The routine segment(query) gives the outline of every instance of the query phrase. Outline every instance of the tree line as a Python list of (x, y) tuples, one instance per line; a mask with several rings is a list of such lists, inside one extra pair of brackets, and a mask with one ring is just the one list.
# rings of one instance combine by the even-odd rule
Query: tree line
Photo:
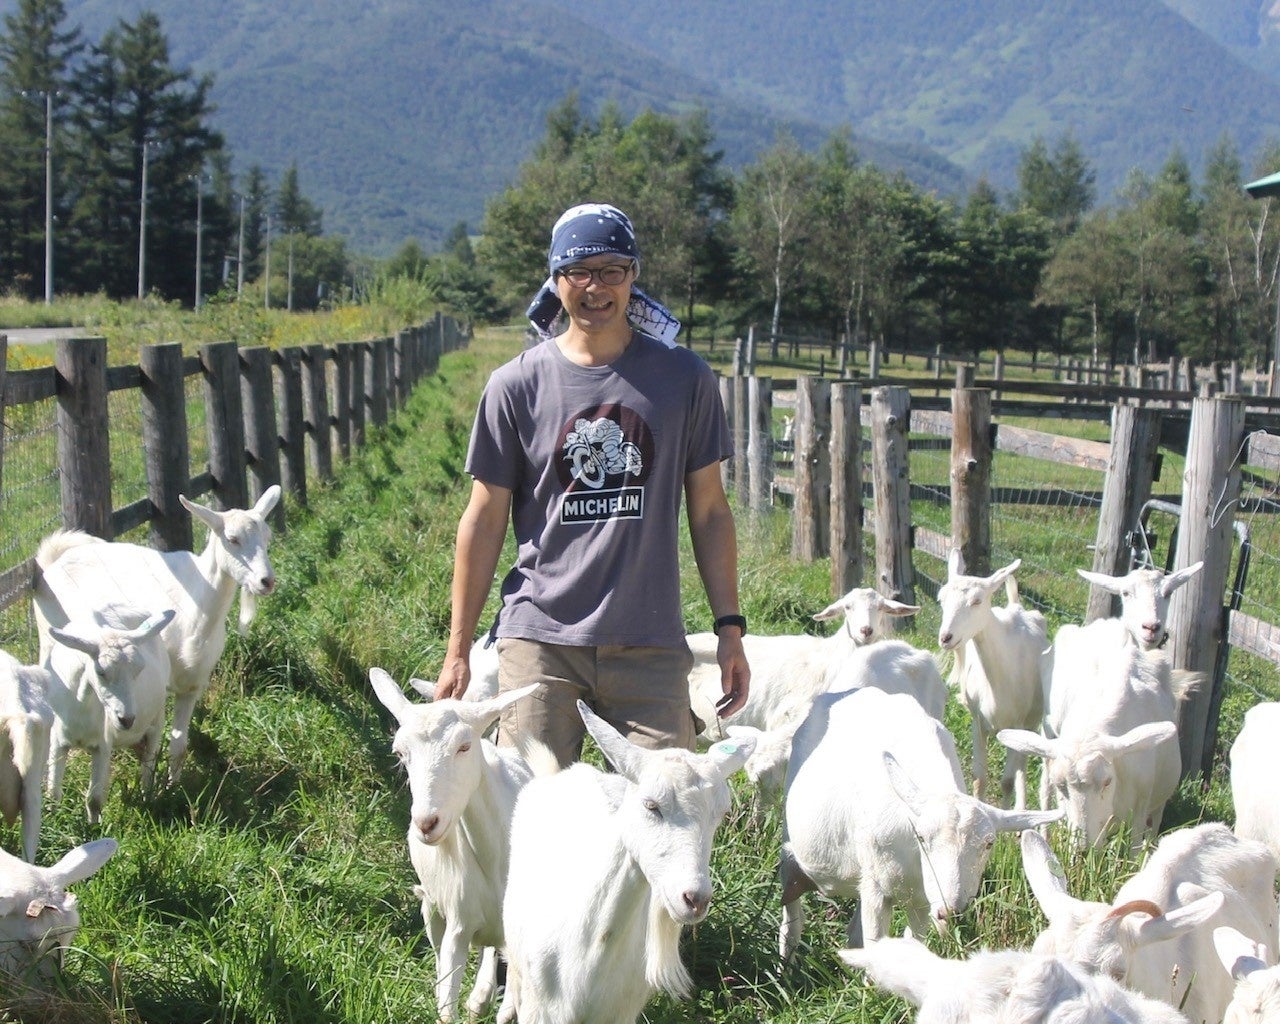
[(0, 145), (7, 157), (0, 165), (0, 289), (34, 298), (45, 293), (46, 218), (52, 214), (53, 282), (58, 293), (103, 293), (116, 299), (142, 293), (195, 303), (197, 295), (197, 240), (200, 249), (199, 296), (248, 287), (273, 305), (312, 308), (343, 286), (350, 264), (343, 239), (323, 235), (321, 210), (301, 192), (296, 164), (273, 183), (260, 165), (236, 175), (225, 139), (212, 126), (211, 79), (174, 66), (159, 17), (145, 10), (133, 21), (121, 19), (97, 41), (86, 40), (77, 27), (68, 27), (64, 0), (18, 0), (17, 9), (4, 17), (0, 45)]
[[(1206, 155), (1204, 177), (1196, 182), (1184, 154), (1175, 150), (1155, 175), (1134, 169), (1112, 205), (1098, 206), (1094, 170), (1073, 135), (1035, 139), (1020, 154), (1016, 187), (1002, 193), (983, 178), (962, 197), (939, 196), (860, 158), (848, 131), (834, 132), (817, 152), (806, 151), (786, 134), (736, 175), (725, 168), (704, 113), (675, 117), (646, 112), (629, 121), (612, 105), (591, 118), (571, 95), (549, 115), (546, 134), (511, 186), (488, 203), (476, 256), (491, 279), (499, 308), (515, 309), (543, 279), (550, 225), (561, 210), (581, 201), (612, 201), (636, 222), (644, 256), (641, 285), (676, 309), (694, 329), (737, 334), (752, 322), (771, 334), (804, 333), (950, 351), (1041, 350), (1060, 354), (1088, 351), (1110, 361), (1183, 357), (1266, 361), (1275, 335), (1280, 225), (1270, 214), (1273, 202), (1246, 195), (1243, 157), (1226, 137)], [(1280, 169), (1280, 142), (1258, 155), (1252, 177)]]

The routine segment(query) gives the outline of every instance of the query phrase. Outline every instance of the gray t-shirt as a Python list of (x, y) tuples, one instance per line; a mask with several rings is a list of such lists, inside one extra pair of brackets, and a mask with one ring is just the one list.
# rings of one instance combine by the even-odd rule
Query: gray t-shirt
[(678, 566), (679, 511), (685, 475), (732, 456), (732, 441), (713, 372), (698, 355), (636, 332), (624, 353), (609, 366), (583, 367), (566, 358), (553, 340), (525, 351), (493, 373), (480, 400), (465, 468), (477, 480), (512, 490), (517, 562), (502, 584), (503, 603), (496, 635), (571, 645), (627, 645), (680, 646), (684, 641)]

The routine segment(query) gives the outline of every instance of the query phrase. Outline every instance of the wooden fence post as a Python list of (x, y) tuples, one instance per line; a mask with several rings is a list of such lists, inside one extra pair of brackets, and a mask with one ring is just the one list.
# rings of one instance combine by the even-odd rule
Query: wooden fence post
[[(1138, 528), (1142, 506), (1150, 498), (1159, 442), (1162, 414), (1157, 410), (1119, 402), (1113, 407), (1110, 454), (1104, 483), (1092, 569), (1110, 575), (1124, 575), (1130, 568), (1130, 533)], [(1086, 622), (1115, 615), (1119, 613), (1119, 597), (1099, 587), (1091, 585), (1085, 617)]]
[(412, 330), (406, 329), (398, 332), (395, 337), (392, 373), (394, 384), (395, 405), (397, 409), (403, 408), (411, 391), (413, 384), (410, 367), (412, 355)]
[[(722, 405), (725, 411), (726, 421), (729, 426), (735, 449), (739, 443), (734, 430), (734, 378), (721, 376), (718, 381)], [(720, 467), (722, 485), (726, 493), (730, 493), (734, 485), (734, 458), (722, 460)]]
[(304, 411), (307, 432), (310, 438), (309, 447), (311, 469), (317, 480), (325, 481), (333, 478), (332, 449), (332, 426), (330, 417), (327, 388), (327, 366), (325, 345), (313, 344), (304, 349), (303, 363), (306, 381)]
[(1206, 771), (1212, 757), (1221, 680), (1213, 678), (1219, 646), (1227, 642), (1224, 608), (1224, 597), (1232, 555), (1233, 514), (1241, 489), (1240, 463), (1236, 457), (1243, 440), (1246, 408), (1242, 399), (1224, 398), (1192, 400), (1191, 427), (1184, 476), (1181, 517), (1174, 564), (1177, 569), (1203, 559), (1204, 567), (1172, 595), (1169, 616), (1170, 648), (1173, 667), (1209, 673), (1211, 683), (1195, 689), (1181, 707), (1179, 727), (1183, 775)]
[[(350, 392), (346, 399), (349, 406), (351, 421), (351, 443), (354, 448), (362, 448), (365, 442), (366, 407), (365, 400), (366, 342), (352, 342), (348, 343), (350, 350)], [(442, 327), (437, 317), (437, 326)]]
[(732, 377), (733, 395), (733, 417), (732, 421), (734, 441), (733, 471), (735, 498), (738, 505), (745, 507), (749, 504), (748, 437), (749, 424), (748, 391), (748, 378), (743, 376)]
[(215, 342), (201, 346), (201, 362), (203, 370), (209, 467), (213, 478), (214, 504), (223, 510), (250, 507), (246, 477), (245, 429), (240, 374), (239, 351), (236, 342)]
[(839, 376), (842, 378), (847, 376), (849, 363), (849, 351), (850, 345), (847, 333), (841, 332), (839, 336)]
[(335, 365), (335, 379), (333, 403), (334, 423), (339, 453), (343, 460), (349, 460), (351, 453), (351, 419), (350, 396), (352, 392), (351, 376), (352, 352), (352, 345), (348, 343), (340, 343), (333, 348), (332, 353)]
[(162, 551), (193, 550), (194, 540), (191, 517), (179, 501), (179, 495), (187, 493), (190, 486), (190, 463), (182, 346), (178, 343), (144, 345), (140, 352), (143, 445), (145, 454), (149, 499), (153, 509), (148, 531), (151, 546)]
[(108, 424), (106, 364), (106, 342), (104, 338), (58, 339), (55, 349), (55, 368), (57, 376), (58, 440), (63, 526), (68, 529), (79, 529), (105, 539), (111, 539), (111, 477)]
[[(241, 349), (240, 356), (242, 367), (242, 399), (245, 416), (245, 434), (249, 475), (251, 481), (250, 500), (255, 502), (270, 486), (281, 483), (280, 448), (272, 370), (273, 351), (263, 345)], [(272, 515), (272, 521), (282, 530), (285, 524), (282, 510), (285, 503), (280, 501)]]
[(792, 541), (792, 558), (809, 563), (827, 555), (830, 536), (830, 507), (831, 473), (829, 440), (830, 436), (830, 383), (820, 378), (803, 376), (796, 379), (797, 401), (794, 434), (794, 476), (795, 484)]
[(863, 576), (862, 495), (861, 387), (850, 383), (836, 383), (831, 388), (831, 427), (830, 456), (831, 460), (830, 541), (833, 595), (839, 597), (861, 584)]
[(910, 399), (908, 388), (884, 386), (873, 389), (871, 398), (873, 491), (875, 504), (877, 589), (883, 596), (911, 604), (915, 603), (914, 572), (911, 557), (911, 527), (908, 442)]
[(303, 399), (302, 348), (295, 346), (277, 350), (275, 361), (279, 368), (278, 413), (281, 429), (280, 437), (282, 464), (282, 483), (284, 491), (300, 505), (305, 507), (307, 503), (306, 462), (306, 422)]
[[(1003, 351), (995, 353), (993, 364), (993, 375), (997, 383), (994, 397), (997, 401), (1002, 397), (1001, 390), (998, 385), (1003, 381), (1005, 374), (1005, 356)], [(967, 571), (972, 573), (972, 569)]]
[(952, 391), (952, 440), (950, 457), (951, 507), (951, 547), (961, 553), (965, 574), (986, 577), (991, 571), (991, 482), (992, 460), (991, 427), (992, 394), (989, 390), (976, 388), (957, 388)]
[(881, 353), (879, 341), (872, 338), (869, 348), (869, 364), (868, 375), (871, 380), (876, 380), (880, 374)]
[(749, 483), (749, 507), (754, 512), (762, 512), (768, 508), (771, 500), (774, 477), (774, 447), (772, 429), (772, 378), (748, 377), (748, 414), (749, 428), (748, 451)]
[(746, 343), (745, 371), (748, 376), (753, 376), (756, 371), (756, 348), (755, 325), (751, 324), (748, 328)]
[(5, 431), (6, 413), (5, 388), (7, 380), (7, 361), (8, 339), (7, 335), (0, 333), (0, 481), (3, 481), (3, 464), (5, 445)]
[(364, 345), (364, 356), (365, 376), (363, 397), (369, 423), (374, 427), (384, 426), (387, 421), (387, 407), (385, 387), (386, 373), (386, 349), (384, 345), (385, 339), (375, 339)]

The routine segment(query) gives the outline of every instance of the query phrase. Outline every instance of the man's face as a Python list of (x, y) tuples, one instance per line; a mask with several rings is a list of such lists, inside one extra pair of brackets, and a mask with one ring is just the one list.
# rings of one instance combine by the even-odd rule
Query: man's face
[[(565, 310), (575, 325), (585, 330), (595, 331), (614, 326), (620, 319), (625, 320), (625, 312), (632, 284), (636, 277), (634, 261), (618, 255), (606, 253), (590, 257), (562, 269), (556, 273), (557, 292)], [(619, 277), (616, 284), (608, 284), (600, 278), (602, 271), (611, 278)], [(590, 279), (586, 280), (586, 271), (591, 271)], [(575, 283), (575, 278), (583, 278), (582, 283)]]

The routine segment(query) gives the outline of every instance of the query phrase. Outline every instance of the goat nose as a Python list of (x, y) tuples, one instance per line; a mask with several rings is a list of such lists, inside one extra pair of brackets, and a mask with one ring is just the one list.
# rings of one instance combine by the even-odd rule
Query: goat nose
[(708, 911), (710, 900), (710, 894), (695, 890), (687, 890), (681, 895), (687, 908), (695, 915), (704, 916)]
[(872, 635), (873, 631), (870, 626), (863, 626), (859, 631), (862, 637), (869, 639)]
[(123, 714), (117, 716), (120, 727), (126, 730), (132, 728), (136, 719), (134, 715), (130, 714)]
[(265, 576), (260, 579), (260, 584), (264, 594), (268, 594), (272, 593), (275, 587), (275, 580), (274, 576)]
[(415, 827), (421, 836), (426, 837), (430, 837), (439, 825), (439, 814), (433, 814), (426, 817), (416, 817), (414, 820)]
[(934, 913), (935, 919), (940, 922), (945, 922), (949, 920), (950, 914), (949, 908), (944, 906), (937, 909)]
[(945, 647), (951, 643), (953, 638), (952, 633), (949, 632), (945, 633), (940, 633), (939, 640), (940, 645)]

